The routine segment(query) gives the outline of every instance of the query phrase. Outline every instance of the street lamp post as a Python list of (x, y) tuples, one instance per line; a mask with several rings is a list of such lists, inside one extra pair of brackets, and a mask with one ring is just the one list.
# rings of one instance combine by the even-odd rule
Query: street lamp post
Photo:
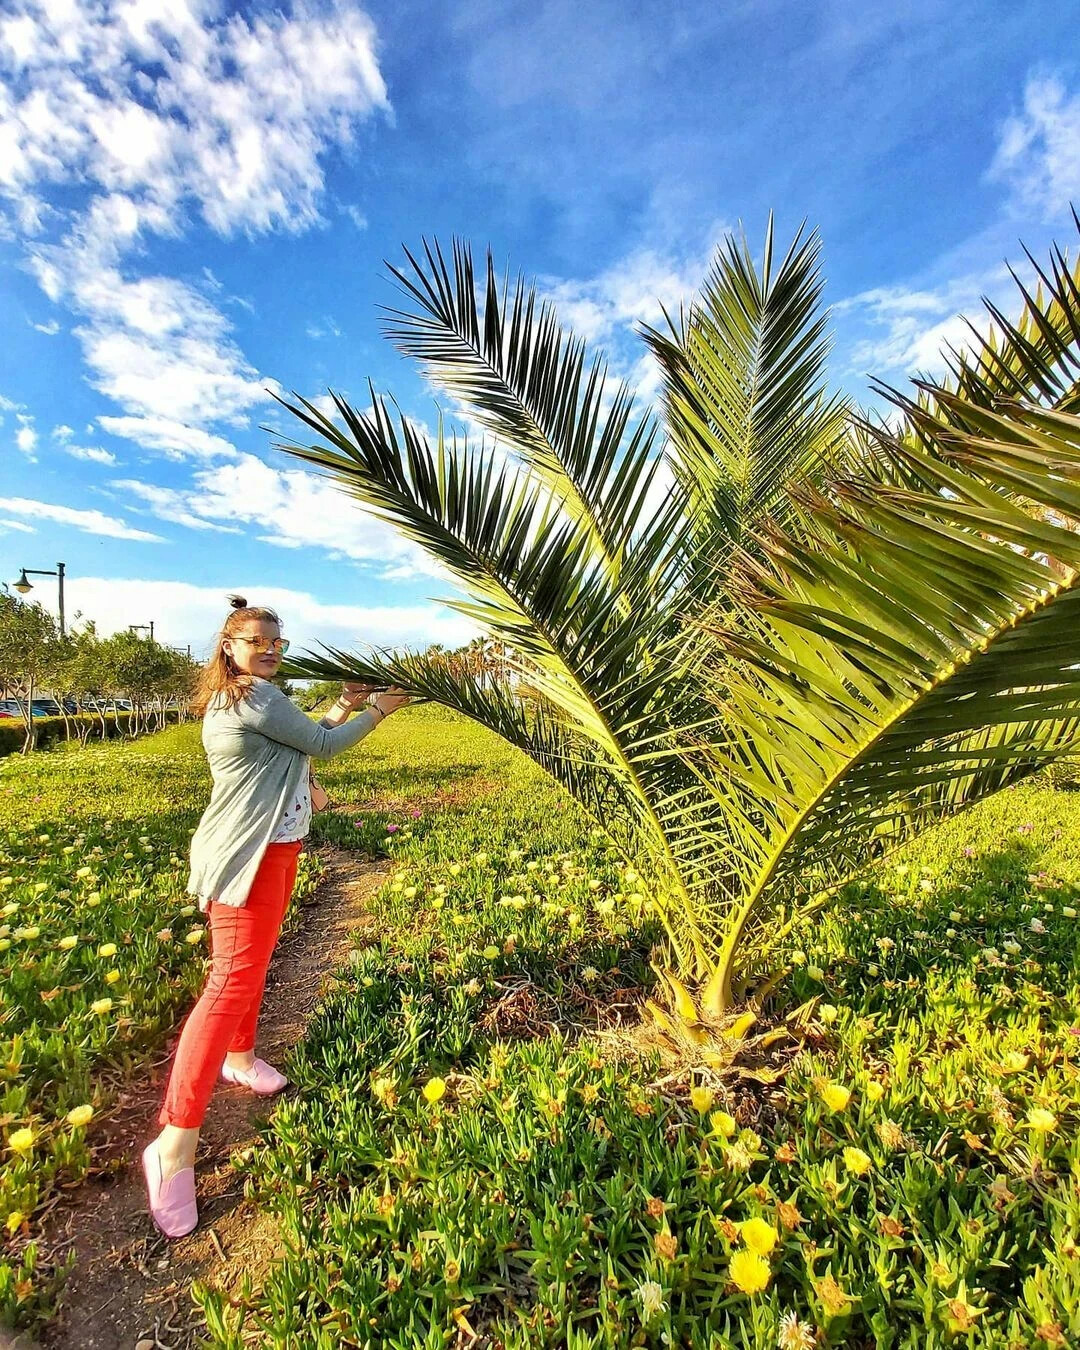
[(64, 600), (64, 587), (65, 565), (62, 561), (57, 563), (57, 571), (23, 568), (19, 579), (14, 584), (14, 589), (21, 594), (26, 594), (33, 588), (32, 584), (28, 579), (28, 574), (39, 575), (54, 575), (58, 577), (59, 602), (59, 628), (61, 637), (65, 637)]
[(154, 639), (154, 621), (152, 620), (147, 624), (133, 624), (129, 625), (129, 631), (145, 630), (149, 630), (149, 639), (151, 643)]

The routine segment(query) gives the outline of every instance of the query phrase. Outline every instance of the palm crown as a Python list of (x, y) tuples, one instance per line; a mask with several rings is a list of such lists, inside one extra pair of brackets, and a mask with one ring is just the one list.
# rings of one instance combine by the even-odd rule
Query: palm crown
[[(1080, 687), (1080, 504), (1077, 372), (1080, 331), (1078, 272), (1057, 249), (1014, 325), (993, 308), (990, 334), (950, 357), (950, 377), (905, 395), (879, 387), (895, 406), (894, 425), (870, 423), (824, 389), (826, 341), (816, 235), (799, 235), (777, 265), (770, 225), (759, 270), (744, 243), (728, 239), (689, 312), (645, 336), (663, 371), (662, 416), (635, 413), (630, 389), (612, 381), (522, 280), (500, 281), (489, 254), (482, 279), (463, 243), (448, 258), (434, 245), (394, 272), (407, 304), (388, 313), (388, 334), (494, 438), (476, 443), (440, 427), (432, 442), (376, 394), (363, 414), (335, 395), (336, 421), (302, 398), (284, 404), (321, 438), (317, 444), (281, 443), (439, 559), (469, 598), (446, 600), (513, 651), (538, 696), (534, 704), (422, 654), (358, 656), (334, 649), (289, 660), (289, 674), (396, 684), (473, 717), (525, 751), (588, 808), (632, 859), (646, 862), (678, 975), (702, 985), (692, 1017), (718, 1019), (766, 973), (777, 937), (919, 825), (970, 804), (1076, 746)], [(672, 973), (676, 1000), (689, 997)]]

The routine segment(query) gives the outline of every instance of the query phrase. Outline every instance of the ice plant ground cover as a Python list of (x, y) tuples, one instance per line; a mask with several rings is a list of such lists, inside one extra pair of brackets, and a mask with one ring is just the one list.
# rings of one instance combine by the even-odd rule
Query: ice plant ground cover
[[(531, 762), (483, 729), (433, 707), (410, 707), (385, 737), (368, 742), (321, 773), (335, 799), (356, 808), (320, 819), (317, 834), (396, 859), (376, 906), (378, 941), (356, 951), (286, 1067), (298, 1090), (276, 1108), (257, 1150), (237, 1163), (253, 1192), (280, 1220), (291, 1254), (237, 1307), (206, 1286), (197, 1289), (214, 1345), (437, 1347), (478, 1334), (481, 1346), (892, 1346), (1065, 1347), (1080, 1338), (1079, 1031), (1080, 793), (1036, 781), (1008, 790), (915, 842), (788, 945), (792, 970), (762, 1021), (788, 1030), (748, 1067), (786, 1072), (774, 1082), (674, 1074), (624, 1042), (575, 1032), (606, 1007), (631, 1015), (649, 972), (648, 879), (638, 876)], [(4, 769), (1, 801), (10, 946), (1, 951), (3, 1112), (0, 1176), (3, 1311), (26, 1320), (47, 1311), (48, 1286), (32, 1259), (35, 1213), (57, 1182), (85, 1168), (96, 1125), (68, 1115), (88, 1105), (101, 1119), (122, 1072), (164, 1039), (201, 979), (204, 941), (186, 942), (199, 917), (182, 914), (183, 854), (207, 787), (194, 726), (77, 756), (61, 750)]]

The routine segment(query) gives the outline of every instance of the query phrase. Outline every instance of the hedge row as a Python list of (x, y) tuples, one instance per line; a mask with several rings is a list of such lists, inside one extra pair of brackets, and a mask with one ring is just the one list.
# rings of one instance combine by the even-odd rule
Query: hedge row
[[(66, 738), (65, 720), (61, 715), (34, 719), (36, 732), (36, 747), (40, 749)], [(25, 737), (25, 728), (21, 719), (0, 719), (0, 756), (21, 751)], [(90, 724), (90, 739), (102, 740), (102, 717), (96, 714), (83, 713), (69, 715), (68, 722), (72, 739), (78, 738), (77, 726)], [(135, 713), (131, 712), (108, 712), (104, 716), (106, 738), (112, 738), (127, 732)], [(175, 708), (166, 711), (167, 722), (177, 722), (179, 714)]]

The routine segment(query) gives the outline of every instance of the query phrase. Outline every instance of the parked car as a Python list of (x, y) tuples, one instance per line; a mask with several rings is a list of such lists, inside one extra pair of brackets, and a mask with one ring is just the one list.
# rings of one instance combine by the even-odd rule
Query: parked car
[[(38, 718), (62, 715), (60, 705), (56, 700), (49, 698), (35, 698), (31, 704), (33, 717)], [(5, 716), (22, 718), (23, 714), (23, 701), (15, 698), (0, 701), (0, 710)], [(64, 704), (70, 714), (75, 711), (75, 704), (69, 700)]]

